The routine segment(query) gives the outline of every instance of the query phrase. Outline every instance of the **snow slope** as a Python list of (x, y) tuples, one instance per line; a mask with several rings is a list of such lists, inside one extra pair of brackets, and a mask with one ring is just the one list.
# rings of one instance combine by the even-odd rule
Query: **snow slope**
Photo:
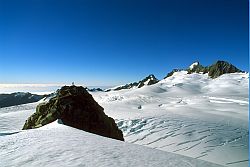
[(0, 135), (1, 137), (1, 133), (5, 133), (5, 131), (17, 131), (21, 130), (27, 118), (35, 112), (36, 106), (40, 103), (48, 101), (51, 97), (46, 97), (37, 102), (25, 104), (14, 106), (2, 108), (0, 108)]
[[(81, 163), (86, 159), (86, 166), (97, 166), (92, 163), (98, 164), (98, 166), (109, 166), (109, 162), (115, 166), (126, 166), (126, 162), (131, 165), (140, 166), (167, 166), (163, 164), (176, 166), (176, 163), (182, 163), (187, 162), (186, 166), (206, 166), (197, 163), (204, 163), (201, 160), (209, 161), (208, 167), (214, 163), (230, 167), (244, 167), (248, 166), (249, 135), (248, 124), (248, 118), (249, 100), (248, 96), (249, 84), (249, 74), (239, 73), (229, 74), (225, 74), (215, 79), (211, 79), (205, 74), (188, 74), (184, 71), (174, 73), (174, 75), (163, 80), (156, 84), (138, 89), (133, 89), (105, 92), (92, 92), (93, 96), (98, 103), (103, 106), (106, 114), (116, 119), (117, 124), (124, 134), (126, 143), (120, 144), (120, 142), (93, 135), (62, 125), (57, 125), (52, 129), (49, 125), (46, 131), (43, 127), (36, 130), (20, 131), (25, 121), (29, 115), (35, 111), (35, 106), (39, 103), (34, 103), (0, 109), (0, 159), (4, 161), (5, 166), (19, 164), (26, 166), (34, 166), (43, 161), (45, 166), (50, 164), (61, 166), (72, 164), (76, 166)], [(132, 143), (156, 149), (154, 150), (148, 149), (144, 147), (128, 144)], [(182, 155), (193, 158), (192, 160), (186, 157), (182, 157)], [(65, 162), (65, 165), (61, 163), (62, 158)], [(108, 146), (110, 152), (105, 152)], [(80, 137), (83, 143), (78, 142)], [(68, 160), (65, 155), (69, 156)], [(134, 156), (137, 160), (133, 160)]]
[(93, 93), (94, 98), (105, 108), (106, 113), (116, 119), (118, 125), (125, 135), (125, 141), (154, 148), (216, 163), (227, 166), (243, 167), (248, 166), (248, 139), (249, 135), (248, 126), (248, 114), (249, 102), (248, 95), (249, 75), (244, 73), (225, 74), (215, 79), (211, 79), (205, 74), (188, 74), (184, 71), (174, 73), (174, 75), (165, 79), (154, 85), (138, 89)]
[(192, 166), (215, 167), (220, 166), (211, 163), (161, 151), (152, 149), (107, 138), (92, 134), (73, 128), (60, 124), (56, 121), (41, 128), (32, 130), (20, 131), (15, 134), (5, 134), (4, 136), (0, 136), (0, 146), (1, 150), (0, 154), (1, 162), (1, 166), (10, 167), (16, 167), (25, 166), (29, 167), (36, 166), (48, 167), (65, 166), (87, 166), (94, 167), (92, 166), (105, 167), (112, 166), (116, 167), (139, 166), (145, 167), (150, 166), (189, 167)]

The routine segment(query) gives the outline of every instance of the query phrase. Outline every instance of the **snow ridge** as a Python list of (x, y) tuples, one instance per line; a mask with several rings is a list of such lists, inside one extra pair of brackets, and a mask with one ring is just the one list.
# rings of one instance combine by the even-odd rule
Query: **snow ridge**
[(199, 65), (199, 62), (195, 62), (189, 66), (189, 69), (192, 70), (195, 66)]
[(147, 167), (156, 166), (163, 167), (161, 166), (178, 167), (200, 166), (207, 167), (219, 167), (219, 165), (178, 155), (144, 147), (107, 138), (88, 133), (83, 131), (66, 126), (56, 121), (41, 128), (24, 131), (14, 134), (2, 136), (0, 138), (0, 146), (1, 150), (0, 155), (1, 161), (1, 165), (5, 167), (9, 166), (13, 167), (17, 167), (21, 166), (25, 167), (36, 166), (50, 167), (51, 166), (55, 167), (66, 166), (93, 166), (108, 167), (110, 166), (115, 167), (119, 166), (124, 167), (130, 166)]

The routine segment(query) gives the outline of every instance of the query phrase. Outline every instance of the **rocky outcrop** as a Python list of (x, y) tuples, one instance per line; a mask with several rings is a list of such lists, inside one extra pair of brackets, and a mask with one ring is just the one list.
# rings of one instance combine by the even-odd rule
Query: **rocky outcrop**
[(173, 70), (169, 73), (167, 75), (164, 79), (171, 76), (176, 72), (180, 71), (184, 71), (183, 70), (188, 72), (188, 74), (195, 73), (201, 73), (206, 74), (207, 72), (209, 77), (210, 76), (212, 78), (216, 78), (224, 74), (231, 73), (239, 72), (243, 72), (243, 71), (237, 68), (233, 65), (225, 61), (217, 61), (217, 62), (209, 66), (203, 67), (199, 62), (195, 62), (187, 69), (175, 69)]
[(194, 73), (198, 73), (202, 72), (203, 73), (207, 73), (205, 69), (206, 68), (202, 66), (199, 62), (197, 62), (193, 63), (188, 69), (187, 68), (188, 74)]
[(114, 89), (114, 91), (116, 91), (124, 89), (130, 89), (138, 86), (138, 83), (136, 82), (132, 83), (130, 83), (125, 85), (119, 86)]
[(58, 90), (56, 96), (52, 98), (46, 103), (39, 104), (36, 109), (36, 112), (27, 119), (22, 129), (28, 129), (37, 128), (50, 123), (60, 118), (64, 125), (66, 125), (103, 136), (124, 141), (122, 132), (118, 128), (113, 118), (106, 116), (103, 110), (104, 110), (93, 98), (86, 90), (86, 89), (80, 86), (65, 86)]
[[(113, 89), (116, 90), (114, 91), (125, 89), (136, 88), (140, 88), (146, 85), (152, 85), (157, 83), (160, 81), (152, 74), (148, 76), (142, 80), (138, 82), (130, 83), (125, 85), (119, 86)], [(110, 91), (109, 89), (108, 91)]]
[(146, 85), (152, 85), (157, 83), (160, 81), (152, 74), (148, 76), (147, 77), (140, 81), (139, 80), (138, 87), (139, 88), (140, 88)]
[(217, 61), (216, 63), (208, 67), (207, 66), (208, 74), (211, 78), (215, 78), (221, 75), (228, 73), (243, 72), (243, 71), (237, 68), (233, 65), (227, 62), (223, 61)]
[(173, 69), (172, 71), (168, 73), (166, 77), (163, 78), (165, 79), (173, 75), (175, 72), (182, 71), (181, 69)]

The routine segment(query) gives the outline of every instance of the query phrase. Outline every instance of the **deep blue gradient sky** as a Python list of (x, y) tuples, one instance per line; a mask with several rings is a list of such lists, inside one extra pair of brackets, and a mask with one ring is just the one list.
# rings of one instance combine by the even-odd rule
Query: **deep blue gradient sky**
[(74, 82), (89, 85), (114, 85), (138, 80), (153, 72), (160, 80), (174, 68), (184, 68), (188, 66), (194, 61), (198, 60), (204, 65), (209, 65), (218, 60), (226, 60), (243, 70), (249, 71), (248, 50), (249, 45), (248, 38), (248, 0), (139, 0), (23, 0), (0, 0), (0, 83), (69, 83)]

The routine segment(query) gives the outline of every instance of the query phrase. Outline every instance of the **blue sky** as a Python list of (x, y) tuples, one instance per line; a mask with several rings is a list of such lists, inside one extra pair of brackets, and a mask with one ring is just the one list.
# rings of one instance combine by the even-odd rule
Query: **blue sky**
[(225, 60), (248, 72), (249, 65), (248, 50), (248, 0), (242, 0), (126, 0), (41, 0), (0, 0), (0, 83), (68, 83), (74, 82), (89, 85), (113, 85), (136, 81), (152, 73), (161, 79), (174, 68), (185, 68), (194, 61), (198, 60), (204, 65), (209, 65), (218, 60)]

